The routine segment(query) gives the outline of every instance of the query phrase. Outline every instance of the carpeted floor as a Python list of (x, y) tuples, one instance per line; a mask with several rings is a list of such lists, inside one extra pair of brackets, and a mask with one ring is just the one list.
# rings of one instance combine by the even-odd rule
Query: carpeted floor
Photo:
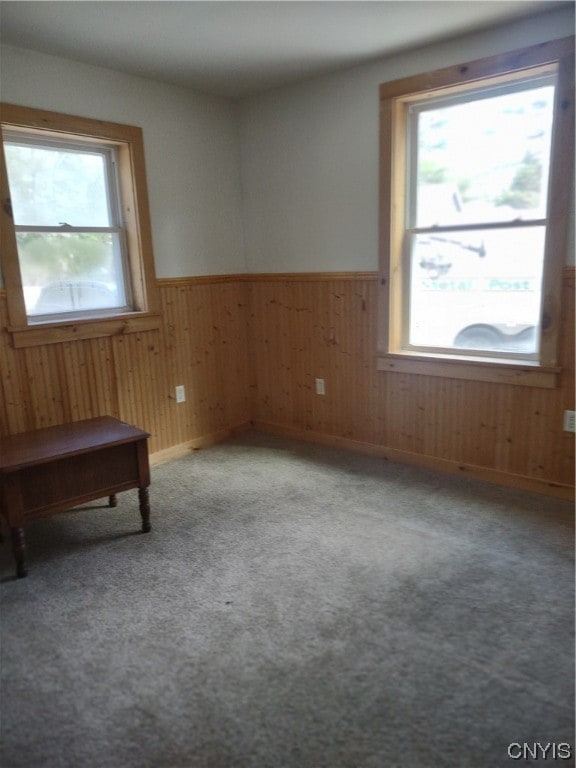
[[(97, 505), (31, 523), (28, 528), (28, 578), (15, 581), (9, 545), (1, 547), (2, 768), (494, 768), (543, 762), (508, 757), (508, 745), (569, 743), (574, 751), (574, 635), (573, 504), (338, 451), (253, 433), (154, 469), (150, 492), (153, 532), (141, 535), (136, 491), (120, 495), (117, 509)], [(574, 757), (557, 763), (574, 766)]]

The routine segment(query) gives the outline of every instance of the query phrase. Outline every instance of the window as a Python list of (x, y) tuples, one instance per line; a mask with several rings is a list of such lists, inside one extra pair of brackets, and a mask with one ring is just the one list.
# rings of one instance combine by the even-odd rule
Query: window
[(158, 327), (157, 301), (144, 170), (141, 132), (137, 128), (27, 109), (2, 104), (3, 173), (2, 208), (2, 269), (6, 287), (11, 326), (15, 345), (20, 346), (77, 338), (87, 338)]
[(379, 363), (380, 369), (550, 386), (554, 386), (561, 279), (568, 222), (573, 140), (571, 66), (573, 40), (546, 44), (512, 54), (383, 85), (381, 89), (381, 284), (382, 290)]

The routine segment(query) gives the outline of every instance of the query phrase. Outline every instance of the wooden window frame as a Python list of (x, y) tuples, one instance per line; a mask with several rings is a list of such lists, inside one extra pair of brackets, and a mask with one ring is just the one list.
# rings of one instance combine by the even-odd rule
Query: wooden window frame
[[(379, 370), (553, 388), (558, 384), (558, 339), (561, 315), (562, 276), (566, 257), (574, 160), (574, 36), (396, 81), (380, 84), (380, 250), (377, 366)], [(548, 224), (546, 239), (542, 285), (541, 339), (539, 361), (498, 359), (476, 355), (449, 355), (403, 350), (401, 341), (405, 310), (402, 281), (403, 251), (406, 212), (407, 170), (406, 154), (408, 105), (415, 100), (482, 86), (483, 82), (513, 81), (528, 69), (552, 66), (558, 71), (549, 183)]]
[(160, 324), (159, 293), (155, 272), (145, 166), (142, 130), (136, 127), (2, 103), (0, 107), (0, 120), (2, 128), (12, 132), (36, 133), (47, 138), (67, 136), (78, 141), (97, 141), (117, 148), (121, 207), (126, 235), (133, 311), (98, 316), (98, 311), (82, 319), (61, 319), (39, 323), (30, 321), (26, 313), (3, 144), (0, 156), (0, 262), (6, 293), (10, 332), (14, 347), (24, 347), (82, 339), (103, 337), (158, 328)]

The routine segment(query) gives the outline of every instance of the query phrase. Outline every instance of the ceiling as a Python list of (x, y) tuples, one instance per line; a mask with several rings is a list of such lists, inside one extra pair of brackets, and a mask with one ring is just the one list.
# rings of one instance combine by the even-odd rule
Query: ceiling
[(1, 0), (0, 5), (0, 40), (5, 43), (237, 99), (271, 88), (369, 61), (380, 57), (500, 23), (529, 14), (575, 5), (571, 2), (509, 0), (387, 0), (383, 1), (281, 0), (189, 0), (59, 1)]

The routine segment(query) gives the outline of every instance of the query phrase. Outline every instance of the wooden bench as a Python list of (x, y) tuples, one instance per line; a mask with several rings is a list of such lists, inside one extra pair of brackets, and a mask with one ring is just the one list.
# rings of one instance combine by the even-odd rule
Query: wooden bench
[(110, 506), (116, 506), (116, 493), (138, 487), (142, 532), (151, 530), (148, 491), (150, 480), (147, 444), (149, 433), (111, 417), (105, 416), (18, 434), (0, 439), (0, 514), (6, 519), (11, 532), (12, 548), (16, 564), (16, 575), (20, 578), (26, 575), (24, 526), (28, 520), (36, 517), (50, 515), (92, 500), (108, 496)]

